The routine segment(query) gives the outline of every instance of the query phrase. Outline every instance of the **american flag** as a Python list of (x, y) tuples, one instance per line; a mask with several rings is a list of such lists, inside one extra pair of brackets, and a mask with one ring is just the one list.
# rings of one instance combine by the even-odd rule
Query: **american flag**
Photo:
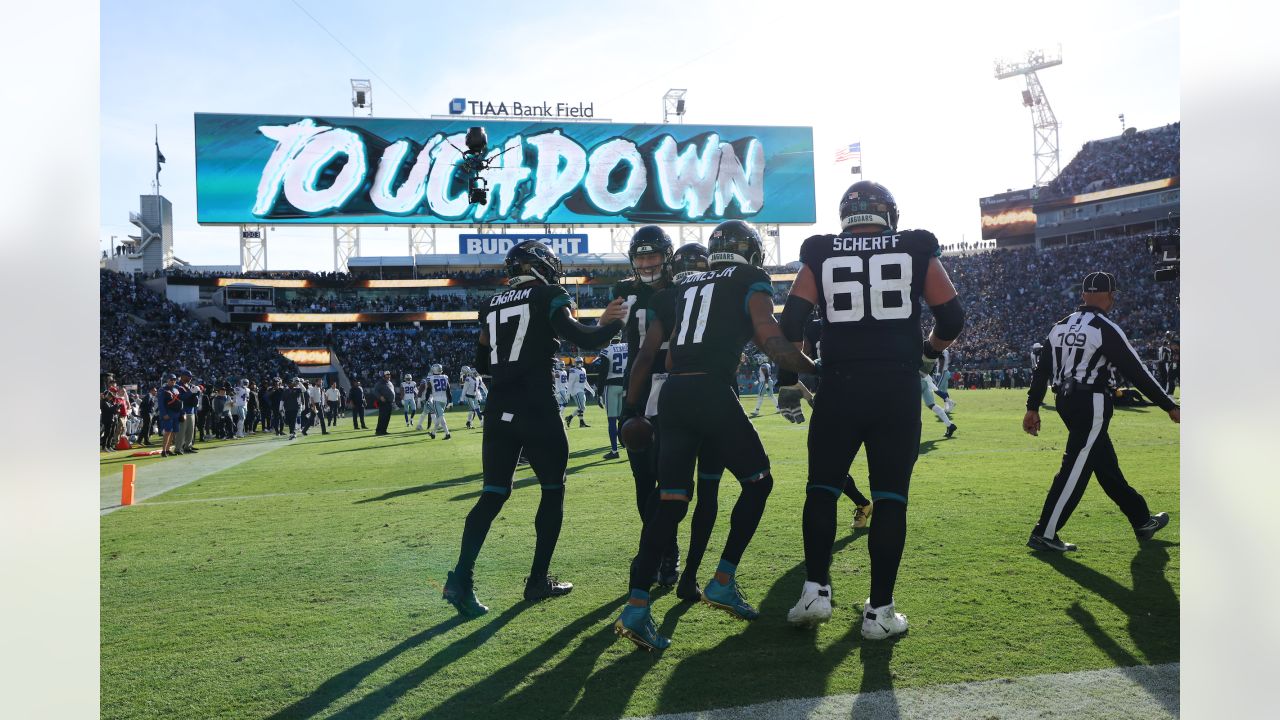
[(835, 162), (838, 163), (850, 160), (860, 161), (861, 151), (860, 142), (856, 142), (840, 148), (835, 152)]

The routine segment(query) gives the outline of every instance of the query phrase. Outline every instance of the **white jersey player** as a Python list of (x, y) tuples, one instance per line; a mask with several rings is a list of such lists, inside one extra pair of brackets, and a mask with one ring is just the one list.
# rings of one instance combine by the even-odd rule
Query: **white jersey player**
[(773, 370), (771, 366), (767, 361), (767, 357), (762, 355), (758, 358), (760, 361), (758, 372), (758, 381), (757, 404), (752, 416), (758, 416), (766, 394), (769, 398), (774, 400), (776, 409), (777, 402), (773, 391), (774, 381)]
[[(573, 367), (567, 371), (567, 395), (576, 403), (576, 414), (580, 428), (590, 427), (584, 422), (585, 398), (587, 392), (595, 396), (595, 391), (589, 382), (584, 360), (581, 356), (574, 359)], [(570, 426), (575, 413), (571, 412), (565, 419), (567, 429)]]
[(947, 428), (945, 438), (951, 438), (958, 427), (952, 422), (945, 410), (934, 402), (934, 398), (937, 388), (932, 378), (928, 373), (920, 372), (920, 380), (922, 400), (928, 409), (932, 411)]
[(478, 419), (483, 427), (483, 413), (479, 405), (487, 391), (481, 378), (476, 370), (464, 365), (461, 370), (463, 401), (468, 408), (468, 413), (466, 425), (469, 429), (473, 427), (472, 422), (473, 418)]
[(417, 414), (418, 408), (417, 403), (419, 391), (417, 383), (415, 383), (411, 374), (406, 373), (403, 377), (401, 389), (402, 397), (401, 402), (405, 418), (406, 427), (411, 425), (413, 417)]
[(233, 404), (232, 415), (235, 422), (235, 437), (240, 438), (245, 437), (244, 430), (244, 425), (250, 392), (248, 379), (242, 379), (240, 383), (233, 389)]
[(561, 410), (569, 401), (568, 385), (569, 381), (569, 377), (564, 365), (563, 361), (557, 360), (555, 364), (554, 381), (555, 379), (555, 391)]
[(605, 459), (618, 459), (619, 418), (623, 409), (625, 390), (623, 384), (629, 355), (628, 344), (619, 341), (611, 344), (603, 350), (602, 355), (604, 359), (603, 402), (608, 420), (608, 428), (611, 447), (611, 451), (604, 456)]
[(451, 439), (451, 435), (445, 419), (445, 410), (452, 405), (450, 394), (450, 385), (448, 376), (444, 374), (442, 366), (438, 363), (431, 366), (431, 372), (428, 378), (430, 389), (429, 403), (430, 411), (435, 420), (435, 426), (433, 431), (429, 431), (429, 434), (434, 440), (436, 433), (444, 432), (444, 439)]

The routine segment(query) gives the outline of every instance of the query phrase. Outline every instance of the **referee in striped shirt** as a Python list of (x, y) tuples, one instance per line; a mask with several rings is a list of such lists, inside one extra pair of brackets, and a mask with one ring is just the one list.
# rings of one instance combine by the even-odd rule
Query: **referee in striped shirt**
[(1042, 345), (1029, 390), (1023, 430), (1037, 436), (1041, 423), (1038, 410), (1051, 381), (1055, 394), (1057, 411), (1069, 431), (1061, 467), (1052, 483), (1040, 517), (1027, 544), (1033, 550), (1062, 552), (1076, 550), (1076, 545), (1061, 540), (1058, 535), (1079, 502), (1091, 475), (1096, 474), (1101, 487), (1129, 520), (1139, 541), (1150, 538), (1169, 522), (1168, 512), (1152, 515), (1143, 496), (1128, 484), (1122, 473), (1107, 430), (1113, 413), (1113, 400), (1106, 381), (1114, 368), (1131, 381), (1176, 423), (1180, 422), (1179, 406), (1149, 374), (1123, 332), (1106, 314), (1116, 304), (1116, 277), (1106, 272), (1090, 272), (1083, 281), (1083, 306), (1054, 325)]

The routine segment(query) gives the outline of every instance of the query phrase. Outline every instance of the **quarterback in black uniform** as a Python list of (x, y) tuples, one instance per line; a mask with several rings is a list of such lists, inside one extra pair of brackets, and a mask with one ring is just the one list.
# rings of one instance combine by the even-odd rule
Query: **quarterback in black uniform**
[(562, 265), (552, 249), (533, 239), (517, 244), (507, 253), (506, 266), (510, 288), (482, 303), (479, 315), (481, 330), (476, 356), (476, 370), (491, 377), (482, 442), (483, 489), (465, 522), (459, 561), (446, 580), (443, 597), (465, 616), (476, 616), (488, 611), (475, 597), (472, 575), (475, 561), (491, 525), (510, 494), (514, 472), (522, 449), (541, 485), (541, 499), (535, 519), (536, 541), (532, 568), (523, 593), (526, 601), (567, 594), (573, 586), (546, 575), (561, 530), (568, 445), (555, 400), (545, 383), (560, 337), (588, 350), (602, 347), (621, 329), (623, 313), (621, 300), (608, 305), (595, 327), (580, 325), (572, 316), (573, 301), (558, 283)]
[[(906, 509), (912, 469), (918, 456), (921, 424), (917, 401), (920, 371), (926, 372), (962, 330), (964, 314), (948, 275), (938, 259), (941, 249), (933, 234), (923, 230), (898, 230), (898, 209), (887, 188), (866, 180), (852, 185), (840, 200), (841, 234), (808, 237), (800, 249), (802, 264), (782, 315), (782, 326), (788, 339), (798, 342), (815, 303), (823, 310), (821, 384), (808, 434), (809, 474), (803, 524), (807, 577), (800, 600), (787, 616), (795, 624), (819, 623), (831, 618), (830, 562), (836, 522), (836, 501), (842, 493), (850, 464), (863, 444), (867, 446), (870, 488), (876, 511), (868, 542), (871, 564), (871, 592), (863, 610), (862, 636), (879, 640), (907, 631), (907, 617), (895, 611), (893, 592), (906, 535)], [(929, 306), (937, 324), (922, 346), (919, 302), (922, 297)], [(799, 393), (791, 393), (785, 404), (798, 405)], [(795, 376), (783, 377), (779, 385), (793, 385)]]
[[(667, 361), (669, 372), (660, 392), (658, 502), (647, 509), (638, 552), (631, 565), (629, 600), (615, 624), (615, 631), (645, 649), (666, 648), (671, 641), (658, 634), (649, 609), (649, 590), (660, 559), (674, 531), (688, 510), (696, 461), (703, 446), (709, 446), (743, 486), (732, 514), (730, 531), (715, 575), (700, 592), (703, 601), (742, 619), (754, 619), (759, 613), (743, 598), (735, 579), (737, 565), (759, 522), (773, 484), (768, 458), (755, 430), (731, 387), (743, 346), (750, 338), (781, 366), (795, 372), (814, 372), (814, 364), (784, 337), (773, 316), (772, 286), (763, 268), (763, 254), (756, 230), (745, 222), (734, 220), (722, 223), (710, 234), (710, 270), (686, 274), (674, 288), (675, 302)], [(633, 372), (644, 372), (653, 361), (654, 343), (645, 343), (635, 361)]]
[[(673, 243), (665, 231), (657, 225), (646, 225), (637, 230), (631, 240), (628, 253), (634, 275), (617, 283), (612, 297), (624, 299), (630, 311), (624, 326), (623, 341), (627, 344), (629, 361), (622, 386), (628, 387), (632, 379), (634, 362), (649, 325), (655, 316), (651, 303), (654, 295), (672, 284), (671, 262), (673, 255)], [(652, 445), (644, 450), (628, 450), (628, 458), (634, 478), (636, 506), (642, 521), (657, 487), (659, 449)], [(674, 585), (679, 577), (679, 550), (673, 533), (670, 546), (664, 552), (656, 574), (656, 582), (661, 585)], [(666, 374), (664, 342), (650, 371), (655, 387), (659, 387)], [(640, 411), (656, 424), (656, 405), (657, 395), (655, 391), (653, 398), (655, 407), (642, 406)], [(644, 378), (645, 386), (649, 385), (649, 378)]]

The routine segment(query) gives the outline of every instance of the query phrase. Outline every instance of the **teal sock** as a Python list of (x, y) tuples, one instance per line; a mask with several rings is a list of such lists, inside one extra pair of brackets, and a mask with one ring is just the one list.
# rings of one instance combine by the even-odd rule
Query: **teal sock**
[[(650, 601), (650, 596), (647, 591), (636, 589), (630, 591), (630, 598), (634, 600), (640, 600), (644, 602), (647, 609)], [(632, 606), (629, 603), (628, 606)]]
[(726, 560), (721, 559), (717, 567), (717, 572), (722, 572), (728, 575), (732, 578), (736, 575), (736, 565)]

